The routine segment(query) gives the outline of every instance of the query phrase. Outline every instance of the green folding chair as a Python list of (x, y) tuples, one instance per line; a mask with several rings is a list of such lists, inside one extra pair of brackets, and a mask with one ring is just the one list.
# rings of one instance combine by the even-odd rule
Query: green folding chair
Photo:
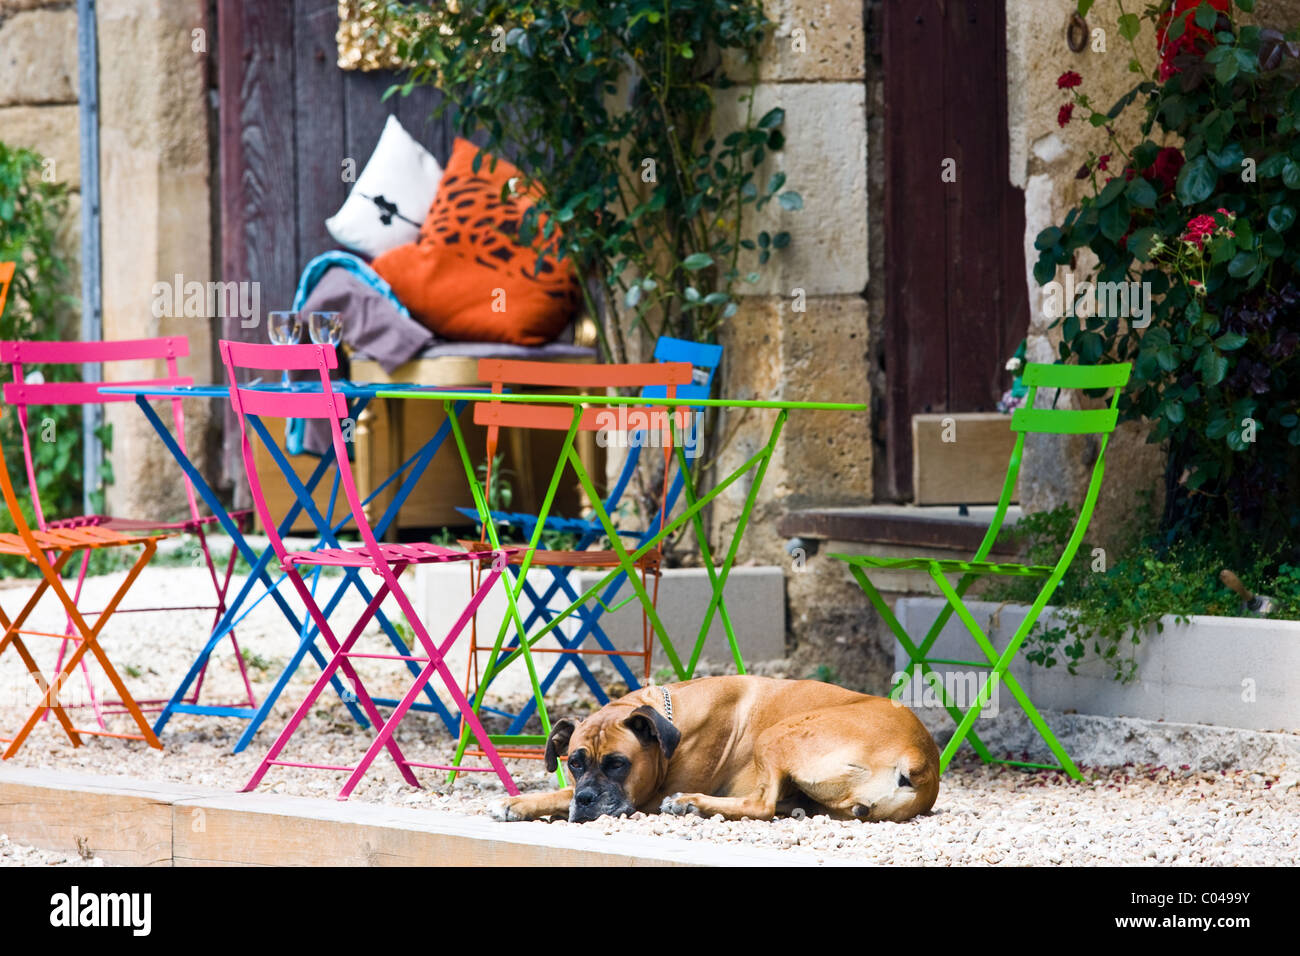
[[(890, 693), (897, 700), (919, 669), (959, 726), (941, 754), (940, 771), (944, 771), (966, 738), (983, 761), (1039, 769), (1062, 770), (1078, 781), (1084, 778), (1008, 668), (1068, 568), (1085, 535), (1100, 490), (1107, 444), (1116, 424), (1118, 398), (1131, 373), (1130, 364), (1086, 366), (1026, 364), (1022, 380), (1029, 389), (1025, 406), (1012, 413), (1011, 429), (1018, 433), (993, 521), (972, 560), (904, 559), (842, 554), (830, 556), (845, 562), (872, 604), (893, 631), (911, 661)], [(1102, 436), (1088, 489), (1077, 522), (1063, 552), (1054, 566), (988, 562), (987, 557), (998, 535), (1017, 482), (1026, 433), (1093, 434)], [(1037, 597), (1004, 651), (999, 654), (962, 600), (975, 578), (986, 575), (1037, 577), (1046, 579)], [(972, 728), (1000, 682), (1007, 687), (1060, 763), (1055, 765), (994, 758)], [(866, 569), (926, 570), (948, 602), (920, 643), (913, 642), (867, 576)], [(1038, 388), (1114, 390), (1109, 407), (1096, 410), (1034, 408)], [(965, 625), (987, 661), (930, 658), (931, 648), (954, 612)], [(933, 669), (934, 664), (990, 670), (971, 707), (963, 714)], [(961, 574), (955, 587), (945, 575)]]

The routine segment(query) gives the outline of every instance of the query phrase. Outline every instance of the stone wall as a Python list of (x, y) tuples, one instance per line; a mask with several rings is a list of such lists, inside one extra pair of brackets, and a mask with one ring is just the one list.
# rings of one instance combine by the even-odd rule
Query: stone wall
[[(67, 217), (60, 242), (70, 265), (69, 294), (78, 295), (80, 284), (80, 166), (76, 14), (74, 5), (63, 0), (0, 0), (0, 140), (12, 147), (30, 148), (53, 162), (52, 172), (55, 180), (67, 184), (70, 192)], [(76, 327), (58, 331), (62, 334), (76, 335)]]
[[(183, 334), (189, 338), (190, 358), (180, 361), (180, 373), (203, 383), (212, 380), (216, 338), (211, 317), (154, 317), (154, 285), (181, 275), (186, 282), (212, 280), (210, 148), (206, 93), (208, 58), (215, 55), (215, 37), (209, 37), (202, 0), (99, 0), (97, 7), (100, 53), (101, 151), (104, 337), (121, 339)], [(115, 513), (178, 515), (186, 506), (179, 470), (135, 405), (129, 402), (108, 407), (108, 420), (114, 427), (113, 465), (117, 482), (108, 489), (108, 504)], [(187, 445), (198, 466), (207, 472), (210, 427), (220, 421), (220, 407), (208, 401), (185, 402)], [(166, 368), (160, 363), (123, 363), (112, 367), (110, 377), (123, 380), (163, 376)]]
[[(199, 0), (100, 0), (97, 5), (100, 96), (103, 334), (109, 340), (176, 334), (189, 336), (191, 357), (181, 362), (181, 374), (210, 382), (215, 341), (208, 319), (156, 319), (152, 313), (154, 283), (180, 275), (203, 283), (212, 278), (210, 224), (210, 152), (206, 97), (207, 47), (206, 4)], [(0, 0), (0, 139), (11, 145), (29, 147), (54, 160), (55, 175), (72, 189), (64, 249), (74, 265), (80, 262), (80, 137), (79, 133), (77, 15), (75, 3), (64, 0)], [(115, 483), (106, 489), (109, 508), (123, 515), (179, 515), (186, 505), (179, 471), (133, 403), (108, 406), (105, 420), (112, 425)], [(208, 443), (210, 404), (205, 402), (186, 407), (188, 446), (201, 463)], [(106, 377), (120, 381), (164, 376), (163, 363), (120, 363), (106, 368)], [(79, 298), (79, 269), (75, 268), (70, 292)], [(75, 338), (80, 329), (70, 327), (57, 332)]]
[[(755, 228), (791, 231), (791, 247), (772, 257), (742, 308), (722, 330), (724, 388), (728, 396), (869, 402), (869, 235), (866, 40), (862, 5), (824, 0), (768, 0), (765, 6), (776, 27), (762, 52), (754, 115), (779, 105), (785, 109), (786, 148), (771, 156), (757, 178), (762, 182), (779, 169), (787, 174), (787, 185), (804, 196), (803, 210), (788, 212), (773, 204), (754, 222)], [(737, 560), (785, 567), (790, 647), (803, 667), (834, 662), (843, 678), (866, 607), (842, 569), (793, 563), (775, 526), (785, 511), (809, 506), (868, 503), (873, 495), (870, 415), (796, 410), (790, 414), (757, 500)], [(726, 413), (715, 432), (724, 438), (714, 479), (725, 476), (762, 448), (770, 433), (774, 413)], [(751, 484), (742, 479), (719, 498), (711, 514), (712, 538), (719, 549), (729, 545)], [(721, 118), (743, 106), (732, 99), (719, 104)]]

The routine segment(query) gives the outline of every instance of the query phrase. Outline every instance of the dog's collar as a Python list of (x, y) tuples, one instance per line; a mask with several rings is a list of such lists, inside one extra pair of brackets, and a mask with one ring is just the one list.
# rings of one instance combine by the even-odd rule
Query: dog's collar
[(663, 695), (664, 709), (666, 718), (670, 724), (674, 723), (673, 716), (673, 710), (672, 699), (669, 691), (666, 686), (661, 686), (660, 689)]

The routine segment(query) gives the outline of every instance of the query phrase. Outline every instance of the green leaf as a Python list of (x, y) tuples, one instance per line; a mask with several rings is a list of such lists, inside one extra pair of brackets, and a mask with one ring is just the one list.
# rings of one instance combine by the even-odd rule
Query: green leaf
[(1292, 160), (1287, 160), (1284, 165), (1282, 171), (1282, 179), (1287, 188), (1294, 190), (1300, 190), (1300, 164)]
[(1229, 362), (1227, 358), (1217, 354), (1210, 347), (1201, 352), (1195, 367), (1200, 373), (1203, 384), (1207, 387), (1214, 387), (1222, 381), (1226, 374)]
[(683, 294), (687, 301), (693, 303), (700, 301), (701, 296), (698, 290), (693, 287), (686, 287)]
[(630, 309), (635, 308), (641, 300), (642, 296), (642, 287), (638, 284), (634, 284), (628, 289), (624, 299), (625, 306)]
[(1205, 30), (1212, 30), (1217, 22), (1218, 12), (1207, 0), (1202, 0), (1201, 4), (1197, 7), (1195, 14), (1195, 21), (1198, 26)]
[(1237, 76), (1240, 68), (1239, 64), (1235, 57), (1225, 57), (1216, 64), (1215, 69), (1215, 77), (1218, 82), (1225, 85), (1231, 83)]
[(1255, 8), (1255, 0), (1235, 0), (1236, 6), (1241, 10), (1248, 13), (1253, 12)]
[(1231, 332), (1227, 332), (1215, 339), (1215, 346), (1222, 351), (1233, 351), (1239, 349), (1248, 341), (1247, 337), (1238, 333)]
[(1121, 37), (1130, 42), (1134, 40), (1138, 35), (1140, 31), (1140, 19), (1138, 15), (1134, 13), (1126, 13), (1118, 18), (1119, 30)]
[(1267, 219), (1269, 227), (1279, 233), (1284, 232), (1293, 225), (1296, 217), (1296, 208), (1288, 205), (1279, 205), (1270, 208)]
[(1258, 255), (1253, 252), (1241, 251), (1229, 262), (1228, 269), (1229, 275), (1238, 278), (1244, 277), (1254, 270), (1258, 262)]
[(772, 248), (777, 249), (782, 249), (787, 247), (791, 240), (791, 234), (787, 231), (782, 231), (772, 237)]
[(698, 252), (690, 255), (681, 262), (682, 267), (690, 271), (698, 271), (713, 265), (714, 260), (708, 253)]
[(1157, 201), (1158, 197), (1154, 188), (1145, 178), (1137, 177), (1129, 184), (1126, 190), (1127, 197), (1133, 204), (1142, 208), (1153, 208)]
[(1118, 241), (1129, 229), (1131, 218), (1127, 201), (1120, 201), (1111, 204), (1102, 211), (1100, 219), (1100, 230), (1105, 237), (1113, 241)]
[(785, 111), (781, 108), (777, 107), (770, 110), (758, 121), (758, 128), (767, 130), (783, 125), (785, 117)]
[(1060, 242), (1063, 234), (1060, 228), (1055, 226), (1050, 226), (1041, 231), (1035, 240), (1034, 245), (1035, 249), (1042, 251), (1049, 249)]
[(1080, 17), (1086, 17), (1092, 7), (1095, 0), (1078, 0), (1077, 7), (1077, 11)]
[(787, 191), (780, 194), (778, 200), (782, 208), (788, 211), (795, 211), (803, 208), (803, 201), (801, 195), (795, 191)]
[(1131, 235), (1127, 244), (1128, 249), (1139, 261), (1150, 261), (1151, 255), (1151, 246), (1159, 237), (1158, 231), (1152, 227), (1148, 227), (1136, 231)]
[(1184, 165), (1178, 176), (1176, 184), (1176, 193), (1179, 200), (1183, 205), (1188, 206), (1204, 201), (1212, 195), (1217, 184), (1219, 174), (1206, 156), (1200, 156)]
[(1211, 161), (1221, 172), (1235, 172), (1240, 171), (1242, 162), (1244, 158), (1244, 151), (1239, 143), (1233, 142), (1226, 144), (1221, 151), (1207, 150), (1207, 155)]
[(1122, 177), (1117, 177), (1107, 184), (1101, 191), (1096, 198), (1095, 205), (1099, 208), (1103, 208), (1107, 206), (1117, 199), (1123, 192), (1128, 184)]

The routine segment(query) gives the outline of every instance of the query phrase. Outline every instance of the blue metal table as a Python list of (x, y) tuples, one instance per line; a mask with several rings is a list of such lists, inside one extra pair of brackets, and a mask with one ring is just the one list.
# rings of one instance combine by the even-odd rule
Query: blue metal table
[[(323, 668), (328, 661), (316, 645), (319, 632), (309, 617), (300, 618), (277, 589), (285, 576), (272, 579), (268, 569), (275, 555), (269, 545), (258, 555), (222, 503), (150, 403), (150, 399), (197, 398), (229, 400), (229, 386), (222, 385), (170, 387), (103, 386), (101, 393), (131, 396), (252, 570), (154, 724), (154, 733), (159, 736), (173, 714), (192, 714), (238, 718), (250, 721), (233, 749), (237, 754), (249, 744), (307, 654)], [(268, 595), (300, 637), (298, 647), (261, 704), (255, 708), (184, 703), (183, 698), (218, 644)], [(321, 536), (315, 547), (341, 547), (336, 536), (352, 518), (351, 511), (340, 520), (334, 518), (340, 480), (332, 445), (304, 483), (261, 421), (256, 415), (248, 418), (297, 499), (277, 529), (281, 536), (288, 534), (298, 516), (305, 511)], [(447, 418), (435, 434), (365, 498), (366, 505), (400, 478), (397, 491), (373, 529), (376, 538), (382, 538), (452, 429)], [(402, 392), (407, 386), (389, 384), (361, 384), (341, 380), (332, 386), (348, 400), (350, 417), (355, 421), (381, 390)], [(322, 609), (327, 618), (353, 586), (368, 603), (373, 597), (356, 568), (346, 568), (343, 581)], [(436, 713), (453, 735), (459, 734), (459, 715), (453, 716), (429, 686), (425, 688), (426, 699), (411, 708)], [(354, 694), (336, 677), (330, 682), (354, 718), (364, 727), (369, 723), (356, 705)], [(329, 471), (335, 472), (327, 514), (322, 514), (311, 496)], [(375, 617), (399, 654), (408, 654), (408, 648), (382, 610)], [(271, 391), (320, 391), (319, 383), (260, 384), (255, 387)], [(321, 568), (316, 569), (310, 582), (313, 594), (320, 580)], [(264, 593), (250, 601), (258, 581), (266, 587)], [(375, 698), (376, 703), (395, 707), (396, 701)], [(406, 665), (417, 677), (420, 669), (409, 660)], [(453, 414), (459, 415), (466, 402), (456, 402)], [(423, 392), (438, 390), (429, 386), (408, 386)]]

